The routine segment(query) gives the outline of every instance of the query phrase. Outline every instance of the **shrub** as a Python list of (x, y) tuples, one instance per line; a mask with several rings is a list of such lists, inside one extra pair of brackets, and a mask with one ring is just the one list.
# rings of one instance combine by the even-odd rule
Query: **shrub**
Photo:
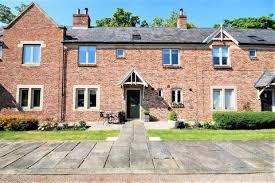
[(169, 110), (168, 116), (168, 120), (177, 121), (177, 113), (175, 111), (171, 110), (170, 112)]
[(84, 121), (79, 121), (77, 125), (76, 123), (73, 127), (74, 130), (86, 130), (87, 128), (86, 122)]
[(203, 128), (206, 129), (216, 129), (214, 124), (212, 123), (214, 122), (208, 121), (203, 123)]
[(37, 119), (32, 117), (14, 116), (1, 116), (0, 119), (0, 130), (20, 131), (35, 130), (38, 128), (38, 121)]
[(213, 114), (213, 118), (215, 122), (215, 126), (216, 128), (225, 129), (257, 129), (270, 128), (274, 128), (275, 126), (275, 113), (271, 112), (217, 112)]
[(45, 131), (58, 130), (58, 123), (56, 122), (48, 121), (44, 121), (39, 123), (39, 127), (38, 130)]
[(184, 128), (191, 128), (190, 124), (188, 122), (184, 122)]

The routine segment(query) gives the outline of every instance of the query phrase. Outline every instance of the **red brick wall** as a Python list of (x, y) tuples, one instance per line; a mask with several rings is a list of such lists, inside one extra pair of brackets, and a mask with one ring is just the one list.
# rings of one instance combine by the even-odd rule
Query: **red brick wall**
[[(0, 102), (1, 114), (6, 113), (14, 113), (18, 114), (19, 112), (15, 111), (15, 104), (17, 85), (44, 85), (44, 99), (42, 111), (36, 112), (24, 112), (30, 114), (37, 115), (41, 118), (58, 118), (60, 114), (61, 92), (61, 77), (62, 55), (62, 46), (61, 42), (63, 39), (63, 30), (59, 28), (51, 21), (34, 5), (30, 10), (25, 13), (19, 20), (8, 29), (4, 29), (4, 35), (3, 40), (5, 45), (3, 52), (3, 60), (0, 64), (0, 82), (2, 91), (0, 95)], [(17, 46), (22, 41), (44, 41), (46, 47), (41, 49), (41, 57), (40, 66), (30, 67), (22, 65), (22, 58), (23, 48)], [(7, 104), (10, 104), (11, 109), (7, 109)]]

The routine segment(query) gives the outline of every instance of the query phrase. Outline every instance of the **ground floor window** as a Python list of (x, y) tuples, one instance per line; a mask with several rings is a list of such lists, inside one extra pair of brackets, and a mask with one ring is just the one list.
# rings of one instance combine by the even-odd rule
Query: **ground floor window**
[(172, 104), (178, 104), (182, 103), (182, 93), (181, 89), (172, 89)]
[(43, 99), (43, 86), (41, 85), (19, 85), (17, 88), (17, 102), (20, 109), (25, 110), (40, 110), (42, 109)]
[(99, 104), (100, 98), (99, 100), (100, 95), (99, 90), (99, 86), (91, 85), (75, 85), (74, 88), (74, 109), (79, 110), (98, 110), (99, 108)]
[(235, 110), (236, 107), (235, 102), (235, 90), (234, 88), (226, 87), (213, 87), (211, 93), (212, 91), (212, 109), (215, 110)]

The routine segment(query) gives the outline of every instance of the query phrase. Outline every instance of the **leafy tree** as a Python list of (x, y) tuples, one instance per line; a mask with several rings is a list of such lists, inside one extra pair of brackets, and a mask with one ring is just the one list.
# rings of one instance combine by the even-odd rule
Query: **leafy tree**
[(136, 27), (138, 24), (139, 26), (140, 21), (138, 16), (135, 16), (130, 12), (125, 11), (123, 8), (117, 8), (113, 14), (114, 15), (110, 18), (104, 18), (96, 21), (96, 25), (98, 26), (105, 27)]
[[(265, 29), (272, 28), (270, 29), (275, 29), (275, 20), (271, 17), (273, 17), (273, 14), (272, 14), (268, 16), (262, 16), (258, 18), (254, 18), (250, 17), (246, 18), (239, 18), (231, 20), (225, 19), (223, 23), (223, 26), (227, 28), (254, 28)], [(217, 24), (216, 24), (215, 23), (214, 28), (217, 28), (221, 26)]]
[(149, 27), (149, 25), (146, 20), (143, 20), (140, 25), (140, 27)]
[(164, 26), (164, 22), (163, 18), (155, 16), (150, 24), (150, 27), (163, 27)]
[(0, 22), (7, 24), (8, 24), (19, 14), (23, 11), (24, 11), (26, 7), (27, 7), (29, 6), (22, 3), (20, 5), (15, 7), (15, 8), (17, 12), (17, 14), (14, 14), (11, 10), (11, 8), (3, 4), (0, 4)]

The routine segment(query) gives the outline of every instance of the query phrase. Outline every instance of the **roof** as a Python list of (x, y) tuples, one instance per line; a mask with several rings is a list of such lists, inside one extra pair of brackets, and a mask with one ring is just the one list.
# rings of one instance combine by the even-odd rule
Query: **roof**
[(137, 85), (142, 85), (146, 87), (148, 87), (148, 84), (144, 79), (139, 73), (136, 69), (132, 69), (119, 81), (118, 85), (122, 86), (126, 84)]
[(269, 86), (275, 78), (275, 70), (273, 71), (265, 71), (256, 82), (255, 85), (256, 88), (269, 87)]
[[(155, 44), (159, 43), (176, 44), (185, 43), (202, 44), (204, 40), (212, 34), (217, 31), (217, 29), (209, 28), (197, 28), (193, 29), (173, 28), (136, 28), (130, 27), (126, 28), (104, 27), (94, 27), (86, 29), (79, 29), (71, 27), (67, 27), (67, 35), (64, 42), (73, 42), (106, 43), (151, 43)], [(275, 45), (275, 31), (271, 30), (263, 29), (225, 29), (239, 44), (258, 44)], [(141, 35), (141, 40), (132, 40), (133, 35), (137, 35)]]

